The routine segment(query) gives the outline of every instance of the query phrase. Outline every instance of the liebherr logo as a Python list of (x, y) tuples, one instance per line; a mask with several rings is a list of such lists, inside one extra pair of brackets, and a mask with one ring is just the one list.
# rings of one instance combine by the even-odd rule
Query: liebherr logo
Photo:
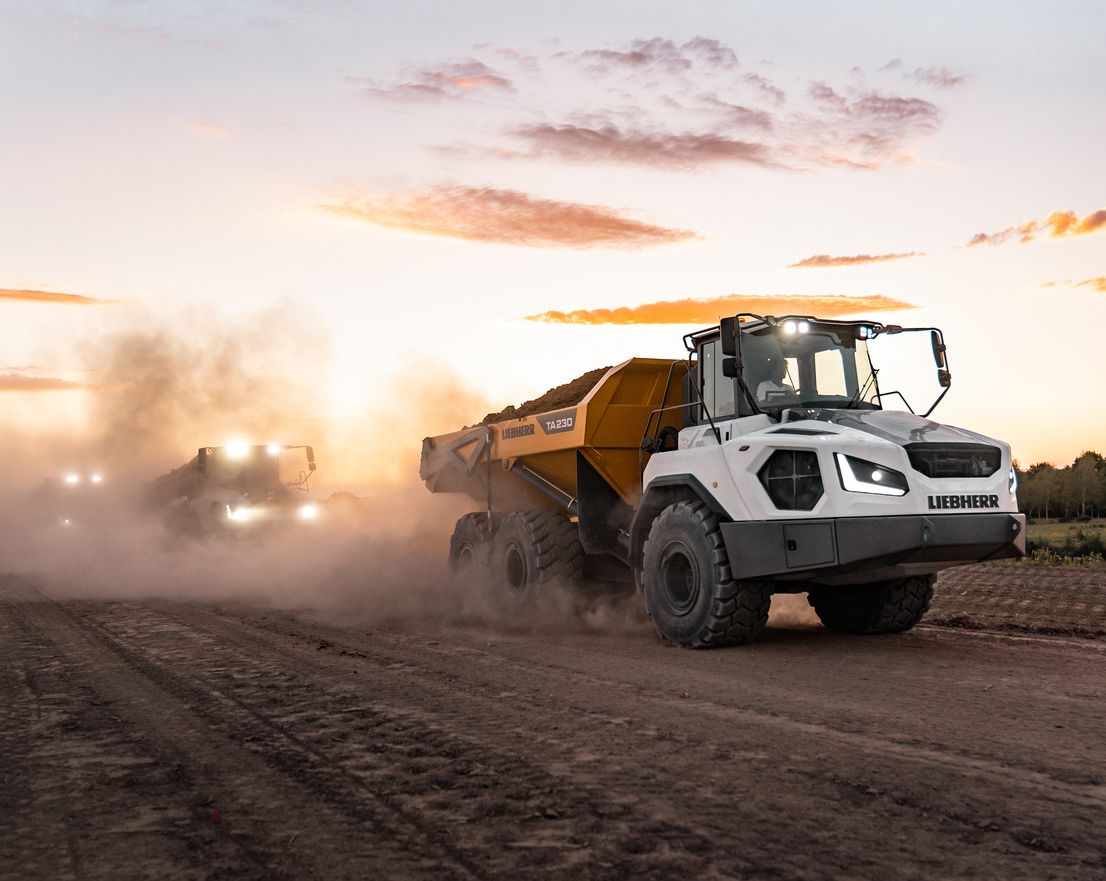
[(933, 510), (951, 510), (962, 509), (999, 508), (998, 495), (975, 495), (966, 494), (962, 495), (928, 495), (928, 509)]

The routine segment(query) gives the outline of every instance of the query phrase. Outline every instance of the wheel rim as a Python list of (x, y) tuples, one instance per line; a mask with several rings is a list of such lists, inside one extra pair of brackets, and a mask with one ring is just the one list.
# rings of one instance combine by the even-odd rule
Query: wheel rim
[(687, 546), (680, 542), (675, 542), (666, 547), (661, 562), (661, 581), (666, 605), (677, 615), (685, 615), (695, 606), (700, 594), (701, 582), (699, 568), (694, 555)]
[(505, 569), (504, 574), (507, 586), (514, 591), (520, 591), (527, 585), (528, 568), (524, 553), (517, 543), (512, 543), (506, 547), (505, 560)]

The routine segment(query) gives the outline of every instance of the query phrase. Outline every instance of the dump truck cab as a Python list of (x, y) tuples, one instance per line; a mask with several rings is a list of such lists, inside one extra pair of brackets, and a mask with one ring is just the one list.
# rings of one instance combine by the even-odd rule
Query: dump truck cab
[(237, 441), (220, 446), (200, 447), (192, 460), (152, 483), (149, 495), (153, 501), (166, 507), (172, 525), (185, 532), (239, 531), (283, 523), (312, 521), (317, 517), (318, 509), (310, 491), (310, 480), (316, 469), (314, 452), (311, 446), (274, 443), (259, 445)]
[[(578, 580), (592, 560), (614, 561), (632, 575), (662, 638), (677, 645), (704, 647), (748, 642), (764, 628), (772, 593), (806, 593), (819, 618), (831, 629), (857, 633), (892, 633), (913, 627), (928, 608), (936, 572), (948, 567), (1024, 554), (1026, 521), (1018, 512), (1010, 446), (966, 429), (941, 425), (928, 418), (952, 385), (944, 337), (938, 328), (909, 328), (877, 322), (740, 314), (685, 337), (686, 360), (633, 359), (609, 369), (581, 399), (552, 412), (523, 413), (424, 441), (421, 474), (431, 491), (466, 492), (484, 508), (458, 521), (449, 553), (455, 567), (472, 566), (511, 593), (524, 596), (550, 580)], [(919, 415), (899, 391), (882, 389), (868, 348), (873, 339), (927, 333), (940, 393)]]
[[(725, 518), (721, 531), (736, 578), (770, 578), (783, 590), (792, 581), (808, 585), (860, 584), (933, 573), (953, 565), (1020, 554), (1024, 548), (1024, 519), (1018, 512), (1010, 446), (974, 432), (933, 422), (927, 417), (952, 384), (942, 332), (935, 328), (905, 328), (868, 321), (821, 321), (809, 316), (743, 317), (688, 336), (686, 344), (695, 355), (701, 398), (691, 416), (696, 422), (681, 431), (678, 452), (653, 456), (643, 474), (643, 488), (670, 486), (685, 474), (702, 499)], [(882, 391), (867, 343), (880, 336), (914, 332), (930, 333), (941, 396), (917, 416), (898, 392)], [(882, 409), (887, 398), (907, 406), (907, 411)]]

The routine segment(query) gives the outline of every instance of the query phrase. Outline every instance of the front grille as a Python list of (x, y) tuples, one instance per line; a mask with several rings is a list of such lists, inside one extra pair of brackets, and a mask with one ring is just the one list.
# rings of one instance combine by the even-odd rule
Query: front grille
[(912, 468), (929, 478), (978, 478), (989, 477), (1001, 467), (1001, 452), (999, 448), (983, 444), (963, 443), (912, 443), (905, 446)]

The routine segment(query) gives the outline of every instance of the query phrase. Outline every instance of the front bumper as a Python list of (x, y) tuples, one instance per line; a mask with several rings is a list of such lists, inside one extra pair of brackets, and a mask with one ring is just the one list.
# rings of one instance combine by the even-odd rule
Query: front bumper
[(949, 567), (988, 560), (1019, 557), (1025, 554), (1025, 516), (1020, 514), (990, 513), (978, 514), (918, 515), (721, 523), (720, 527), (734, 578), (808, 581), (826, 584), (857, 583), (935, 572)]

